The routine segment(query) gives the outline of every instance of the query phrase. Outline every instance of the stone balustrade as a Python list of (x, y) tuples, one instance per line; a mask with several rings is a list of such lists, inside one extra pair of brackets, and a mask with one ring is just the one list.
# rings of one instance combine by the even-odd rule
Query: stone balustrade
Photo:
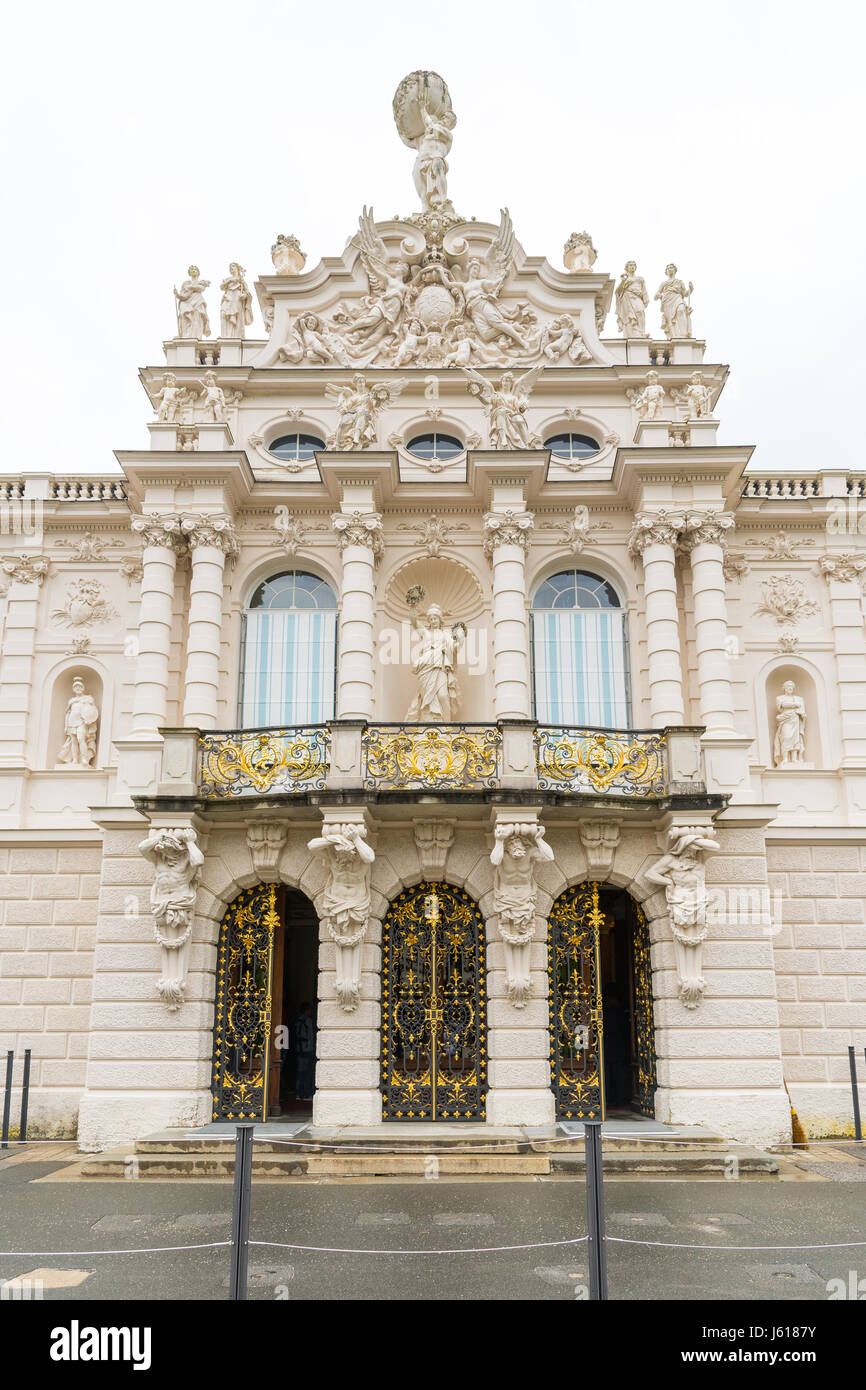
[(700, 727), (678, 726), (646, 731), (546, 726), (527, 720), (479, 724), (422, 725), (398, 724), (374, 725), (362, 720), (338, 720), (315, 726), (203, 732), (196, 728), (165, 729), (159, 797), (182, 797), (213, 803), (265, 797), (289, 797), (322, 792), (361, 794), (430, 792), (478, 794), (514, 790), (548, 796), (642, 802), (706, 794)]

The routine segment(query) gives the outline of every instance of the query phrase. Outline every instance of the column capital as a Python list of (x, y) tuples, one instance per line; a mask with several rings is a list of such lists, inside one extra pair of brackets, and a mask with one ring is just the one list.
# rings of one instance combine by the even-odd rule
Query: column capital
[(181, 520), (181, 530), (192, 552), (199, 547), (205, 546), (220, 550), (228, 557), (233, 558), (237, 556), (239, 549), (237, 534), (232, 519), (224, 514), (208, 515), (184, 514)]
[(835, 554), (825, 554), (819, 558), (819, 568), (828, 583), (832, 581), (843, 583), (862, 580), (866, 574), (866, 552), (842, 552)]
[(654, 511), (643, 511), (636, 513), (628, 543), (629, 552), (632, 556), (643, 555), (646, 549), (653, 545), (666, 545), (672, 549), (676, 547), (680, 535), (686, 524), (687, 514), (680, 510), (669, 510), (662, 508)]
[(531, 532), (534, 527), (534, 514), (526, 511), (518, 511), (510, 508), (500, 512), (491, 511), (484, 514), (483, 521), (484, 540), (483, 547), (485, 556), (492, 562), (495, 550), (501, 545), (518, 545), (526, 552)]
[(35, 584), (40, 588), (50, 569), (50, 561), (46, 557), (21, 551), (18, 555), (6, 556), (0, 561), (0, 570), (10, 581), (25, 584)]
[(181, 517), (176, 514), (149, 513), (132, 516), (131, 523), (132, 532), (140, 536), (143, 547), (163, 547), (179, 553), (185, 549), (186, 539), (181, 528)]
[(330, 520), (342, 553), (348, 546), (365, 546), (371, 550), (375, 563), (381, 558), (384, 548), (382, 536), (382, 514), (377, 512), (366, 512), (359, 509), (354, 509), (348, 512), (333, 513)]
[(735, 518), (733, 513), (711, 509), (703, 511), (688, 512), (679, 541), (680, 548), (689, 554), (700, 544), (707, 543), (719, 545), (724, 550), (727, 546), (729, 533), (735, 525)]

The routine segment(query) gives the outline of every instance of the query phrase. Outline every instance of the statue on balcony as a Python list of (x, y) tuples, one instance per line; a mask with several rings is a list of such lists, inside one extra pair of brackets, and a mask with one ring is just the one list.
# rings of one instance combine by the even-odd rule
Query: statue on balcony
[(497, 824), (494, 834), (495, 843), (489, 860), (494, 867), (494, 908), (505, 947), (506, 967), (506, 983), (509, 1001), (517, 1008), (524, 1008), (531, 994), (529, 949), (534, 936), (537, 892), (534, 867), (538, 861), (553, 861), (553, 851), (544, 839), (544, 827), (535, 822)]
[(805, 754), (805, 738), (806, 710), (803, 698), (796, 693), (795, 683), (789, 680), (784, 683), (782, 689), (783, 693), (776, 698), (776, 727), (773, 752), (774, 767), (786, 767), (803, 763)]
[(155, 828), (139, 846), (139, 852), (156, 867), (150, 897), (155, 936), (162, 953), (162, 973), (157, 983), (157, 991), (170, 1012), (176, 1011), (184, 1002), (187, 948), (192, 932), (196, 893), (204, 857), (198, 846), (196, 832), (191, 826), (177, 829)]
[(417, 684), (417, 693), (405, 717), (407, 723), (449, 723), (456, 719), (459, 709), (459, 691), (455, 671), (458, 653), (465, 640), (466, 631), (465, 624), (459, 623), (452, 627), (445, 627), (441, 608), (436, 603), (430, 606), (424, 619), (419, 618), (416, 609), (424, 595), (423, 590), (416, 586), (407, 593), (411, 624), (418, 638), (413, 664), (413, 671)]
[(371, 867), (375, 859), (374, 851), (366, 842), (366, 826), (356, 822), (325, 823), (322, 835), (308, 841), (309, 850), (324, 855), (328, 870), (328, 880), (316, 904), (319, 915), (336, 947), (336, 987), (338, 1003), (344, 1012), (355, 1012), (360, 1000), (361, 952), (370, 912)]

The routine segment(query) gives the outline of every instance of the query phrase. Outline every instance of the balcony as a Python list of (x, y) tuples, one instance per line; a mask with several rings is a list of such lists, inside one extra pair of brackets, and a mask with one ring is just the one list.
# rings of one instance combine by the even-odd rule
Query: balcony
[(210, 806), (267, 799), (317, 803), (348, 794), (352, 800), (413, 799), (419, 794), (485, 801), (493, 793), (519, 793), (549, 803), (600, 801), (622, 806), (652, 803), (675, 797), (706, 796), (699, 728), (678, 726), (659, 730), (621, 730), (538, 725), (533, 721), (437, 725), (369, 724), (363, 721), (332, 721), (323, 725), (201, 732), (195, 729), (166, 729), (158, 798), (191, 799)]

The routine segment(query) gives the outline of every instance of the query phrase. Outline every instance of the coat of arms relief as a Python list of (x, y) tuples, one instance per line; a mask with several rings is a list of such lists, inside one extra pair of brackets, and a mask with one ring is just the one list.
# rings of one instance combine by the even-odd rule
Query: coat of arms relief
[(492, 366), (572, 365), (599, 360), (598, 323), (591, 324), (588, 343), (578, 316), (544, 311), (503, 292), (516, 264), (515, 235), (508, 209), (502, 209), (497, 231), (457, 216), (447, 192), (448, 154), (456, 121), (447, 87), (437, 73), (415, 72), (403, 80), (394, 99), (394, 116), (401, 139), (417, 151), (413, 175), (423, 210), (406, 218), (376, 225), (372, 209), (363, 208), (353, 242), (353, 268), (363, 270), (367, 292), (314, 311), (307, 307), (288, 317), (275, 317), (271, 341), (261, 363), (392, 368), (481, 368)]

